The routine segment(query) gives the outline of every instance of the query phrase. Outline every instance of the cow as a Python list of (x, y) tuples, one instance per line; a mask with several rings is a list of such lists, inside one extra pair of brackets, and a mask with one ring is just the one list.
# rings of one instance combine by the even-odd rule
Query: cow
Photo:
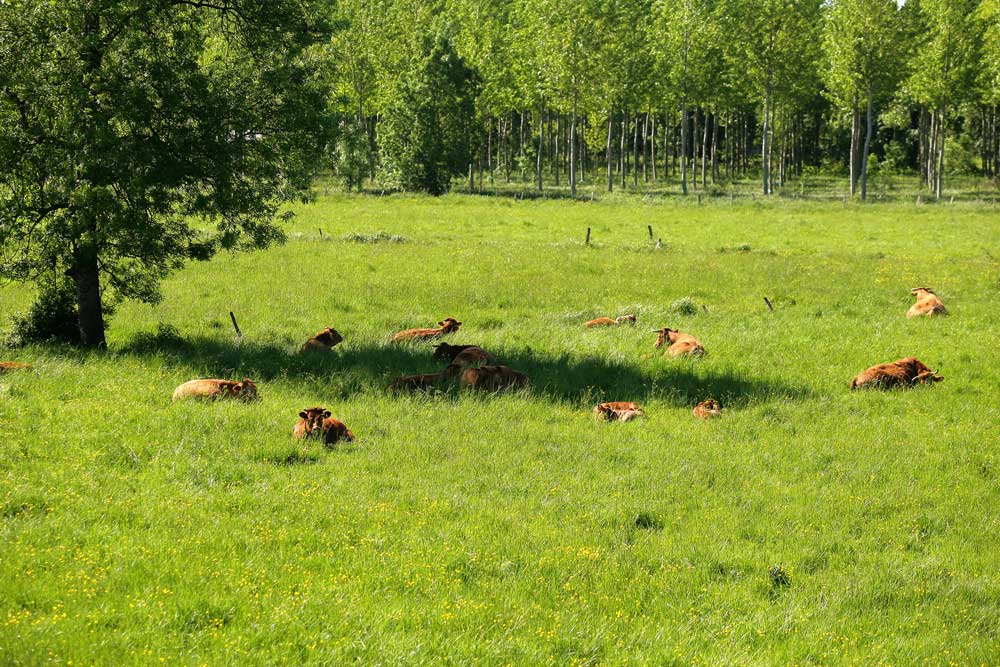
[(0, 362), (0, 374), (18, 370), (30, 370), (34, 367), (30, 364), (17, 362)]
[(641, 416), (645, 416), (645, 412), (634, 402), (607, 402), (596, 405), (593, 409), (593, 413), (596, 421), (616, 421), (627, 422)]
[(669, 356), (702, 356), (706, 354), (705, 349), (699, 341), (692, 336), (670, 328), (663, 328), (656, 330), (652, 330), (659, 335), (654, 345), (654, 349), (659, 349), (669, 342), (666, 352)]
[(477, 347), (469, 347), (458, 353), (452, 360), (452, 365), (464, 367), (485, 365), (493, 361), (493, 356), (481, 348)]
[(450, 317), (443, 320), (438, 323), (438, 328), (418, 328), (401, 331), (393, 335), (391, 339), (392, 342), (421, 341), (437, 339), (444, 335), (458, 331), (462, 323)]
[(459, 385), (464, 388), (481, 389), (491, 391), (497, 391), (509, 388), (516, 388), (525, 387), (530, 383), (527, 375), (503, 365), (491, 365), (474, 368), (467, 368), (459, 376)]
[(249, 379), (245, 378), (240, 382), (216, 379), (199, 379), (186, 382), (176, 388), (172, 397), (172, 401), (176, 401), (189, 398), (218, 399), (227, 398), (245, 401), (251, 401), (258, 398), (256, 384)]
[(721, 408), (717, 400), (711, 398), (697, 404), (693, 410), (693, 415), (698, 418), (706, 420), (721, 416)]
[(473, 348), (482, 349), (477, 345), (451, 345), (445, 342), (442, 342), (435, 346), (433, 356), (435, 358), (449, 361), (452, 361), (458, 354), (467, 349)]
[(632, 325), (636, 324), (636, 316), (632, 314), (626, 314), (613, 319), (608, 317), (600, 317), (588, 321), (583, 325), (587, 328), (592, 328), (608, 326), (614, 326), (627, 323)]
[(946, 315), (947, 312), (941, 299), (928, 287), (917, 287), (910, 290), (916, 299), (915, 303), (910, 307), (906, 314), (908, 318), (924, 316)]
[(354, 441), (354, 435), (343, 422), (331, 417), (331, 412), (322, 407), (317, 406), (303, 410), (299, 414), (300, 419), (293, 428), (293, 437), (297, 439), (306, 439), (310, 438), (321, 439), (324, 444), (334, 444), (340, 440), (350, 442)]
[(909, 387), (919, 384), (928, 384), (943, 381), (943, 377), (933, 372), (930, 368), (914, 357), (907, 357), (893, 362), (876, 365), (869, 368), (853, 378), (850, 385), (850, 389), (875, 388), (883, 389), (898, 387)]
[(343, 337), (334, 329), (328, 327), (306, 341), (302, 346), (301, 351), (304, 352), (312, 350), (323, 351), (328, 351), (343, 341)]
[(460, 368), (457, 366), (450, 366), (443, 371), (436, 373), (405, 376), (396, 379), (388, 386), (388, 390), (393, 393), (404, 391), (423, 391), (431, 389), (439, 385), (446, 379), (455, 375)]

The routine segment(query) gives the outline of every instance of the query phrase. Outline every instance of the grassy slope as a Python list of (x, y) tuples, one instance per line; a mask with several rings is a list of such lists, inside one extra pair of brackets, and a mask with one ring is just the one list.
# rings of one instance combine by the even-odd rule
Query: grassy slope
[[(998, 295), (1000, 230), (994, 209), (972, 205), (851, 207), (793, 202), (769, 205), (530, 202), (454, 196), (443, 198), (329, 198), (302, 210), (285, 247), (191, 266), (167, 282), (161, 306), (123, 305), (109, 332), (112, 353), (97, 356), (40, 348), (8, 353), (8, 358), (35, 362), (39, 372), (0, 380), (0, 663), (197, 664), (345, 663), (384, 664), (995, 664), (1000, 658), (1000, 519)], [(387, 349), (385, 334), (450, 316), (466, 323), (454, 342), (478, 342), (534, 378), (529, 395), (390, 398), (382, 389), (395, 375), (436, 370), (427, 347)], [(910, 392), (850, 394), (846, 384), (863, 367), (907, 355), (916, 355), (948, 378), (943, 384)], [(257, 405), (168, 403), (174, 385), (200, 375), (256, 377), (264, 397)], [(331, 451), (290, 441), (296, 411), (313, 403), (328, 406), (360, 437), (355, 445)], [(648, 358), (654, 328), (666, 324), (696, 334), (711, 353), (698, 362)], [(954, 315), (940, 320), (906, 321), (909, 286), (934, 285)], [(588, 408), (599, 399), (641, 401), (650, 419), (623, 425), (595, 425)], [(347, 338), (329, 360), (288, 356), (303, 339), (330, 324)], [(638, 328), (585, 332), (580, 321), (627, 311), (639, 314)], [(693, 403), (712, 394), (728, 408), (725, 419), (703, 424), (689, 415)], [(344, 243), (340, 235), (380, 230), (405, 236), (406, 245)], [(0, 291), (0, 313), (25, 306), (30, 295), (10, 287)], [(692, 316), (672, 315), (669, 304), (688, 295), (708, 309)], [(242, 348), (233, 347), (227, 312), (234, 309), (247, 336)], [(159, 322), (175, 326), (184, 340), (152, 336)], [(667, 246), (654, 252), (645, 239), (648, 223)], [(789, 575), (785, 587), (768, 574), (774, 565)], [(580, 242), (589, 225), (596, 245)]]

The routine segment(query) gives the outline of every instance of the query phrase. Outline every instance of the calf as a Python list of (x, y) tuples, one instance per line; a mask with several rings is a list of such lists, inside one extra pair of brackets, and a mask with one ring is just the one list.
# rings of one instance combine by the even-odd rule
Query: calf
[(636, 322), (636, 316), (632, 314), (626, 314), (613, 319), (608, 317), (599, 317), (586, 322), (584, 326), (587, 328), (591, 328), (607, 326), (613, 326), (626, 323), (634, 325)]
[(176, 401), (189, 398), (216, 399), (221, 399), (225, 398), (246, 401), (251, 401), (257, 399), (257, 388), (255, 383), (246, 378), (242, 381), (238, 382), (216, 379), (199, 379), (186, 382), (177, 387), (173, 393), (172, 400)]
[(443, 371), (436, 373), (404, 376), (397, 379), (388, 386), (389, 391), (395, 393), (402, 391), (423, 391), (428, 390), (437, 386), (447, 379), (453, 377), (458, 374), (462, 367), (455, 364), (447, 366)]
[(708, 399), (697, 404), (693, 410), (693, 416), (706, 420), (721, 416), (721, 408), (718, 402), (714, 399)]
[(928, 287), (918, 287), (910, 290), (916, 299), (915, 303), (911, 306), (906, 315), (910, 318), (921, 316), (947, 315), (947, 312), (940, 298)]
[(515, 388), (526, 387), (529, 382), (528, 376), (523, 373), (502, 365), (494, 365), (465, 369), (459, 377), (459, 386), (466, 388), (482, 389), (489, 391), (497, 391), (509, 388)]
[(616, 421), (627, 422), (641, 416), (645, 416), (645, 412), (634, 402), (607, 402), (596, 405), (593, 409), (595, 419), (599, 421)]
[(431, 340), (439, 338), (444, 335), (458, 331), (462, 323), (452, 318), (448, 318), (438, 323), (438, 328), (420, 328), (405, 330), (394, 334), (391, 339), (392, 342), (419, 341)]
[(943, 377), (934, 373), (924, 364), (914, 357), (908, 357), (894, 362), (881, 364), (871, 367), (853, 378), (850, 385), (851, 389), (876, 388), (910, 387), (919, 383), (928, 384), (943, 381)]
[(340, 440), (350, 442), (354, 441), (354, 435), (343, 422), (331, 417), (331, 412), (322, 407), (316, 406), (299, 412), (300, 419), (293, 428), (293, 437), (297, 439), (313, 438), (322, 440), (324, 444), (334, 444)]
[(304, 352), (311, 350), (328, 351), (343, 341), (343, 337), (334, 329), (328, 327), (311, 338), (306, 341), (300, 350)]
[(480, 349), (478, 345), (453, 345), (443, 342), (435, 346), (433, 354), (434, 358), (451, 361), (460, 353), (467, 349), (473, 348)]
[(652, 330), (659, 335), (654, 345), (654, 349), (659, 349), (669, 342), (666, 352), (669, 356), (702, 356), (706, 354), (705, 348), (702, 345), (695, 337), (669, 328), (663, 328), (656, 330)]
[(33, 368), (32, 365), (18, 362), (0, 362), (0, 374), (3, 374), (7, 372), (18, 370), (29, 370)]
[(477, 347), (469, 347), (458, 353), (452, 360), (452, 364), (463, 367), (476, 366), (481, 366), (487, 364), (493, 360), (492, 356), (487, 352), (481, 348)]

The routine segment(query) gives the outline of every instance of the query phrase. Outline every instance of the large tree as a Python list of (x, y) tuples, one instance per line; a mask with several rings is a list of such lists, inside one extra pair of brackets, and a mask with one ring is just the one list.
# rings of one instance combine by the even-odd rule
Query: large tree
[(111, 296), (156, 301), (160, 278), (189, 258), (206, 259), (218, 250), (266, 246), (282, 237), (275, 218), (280, 204), (304, 193), (328, 138), (327, 93), (314, 75), (311, 46), (327, 39), (330, 31), (315, 0), (62, 0), (6, 0), (0, 3), (0, 277), (51, 285), (65, 275), (74, 282), (81, 339), (86, 346), (104, 346), (104, 301)]

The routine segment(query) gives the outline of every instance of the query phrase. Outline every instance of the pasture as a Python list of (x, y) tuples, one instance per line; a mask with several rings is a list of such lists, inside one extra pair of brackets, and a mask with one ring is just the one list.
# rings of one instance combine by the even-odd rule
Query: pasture
[[(578, 202), (450, 195), (440, 199), (330, 195), (299, 209), (283, 247), (192, 264), (166, 281), (160, 305), (122, 304), (110, 324), (106, 354), (43, 346), (3, 352), (3, 360), (32, 362), (36, 371), (0, 376), (0, 664), (731, 665), (991, 665), (1000, 661), (1000, 308), (1000, 223), (991, 204), (842, 206), (839, 202), (642, 201), (638, 197)], [(434, 324), (447, 316), (464, 322), (450, 343), (477, 343), (532, 379), (531, 391), (493, 396), (454, 391), (393, 396), (384, 387), (397, 376), (441, 370), (428, 344), (388, 346), (392, 331)], [(946, 380), (907, 391), (849, 392), (850, 378), (870, 365), (916, 355)], [(263, 398), (257, 404), (169, 402), (174, 386), (194, 377), (253, 378)], [(322, 404), (351, 428), (357, 440), (331, 449), (289, 437), (299, 409)], [(654, 329), (668, 326), (696, 335), (709, 352), (703, 359), (670, 359), (653, 353)], [(946, 318), (908, 320), (909, 287), (932, 285), (952, 313)], [(598, 401), (638, 401), (649, 417), (626, 423), (595, 423), (590, 410)], [(295, 353), (308, 337), (330, 325), (346, 338), (329, 356)], [(0, 314), (27, 308), (32, 295), (22, 286), (0, 288)], [(723, 418), (704, 423), (691, 416), (692, 406), (711, 395), (723, 404)], [(638, 326), (586, 330), (586, 319), (636, 313)], [(235, 311), (245, 337), (236, 345), (228, 311)], [(647, 224), (664, 247), (649, 243)]]

